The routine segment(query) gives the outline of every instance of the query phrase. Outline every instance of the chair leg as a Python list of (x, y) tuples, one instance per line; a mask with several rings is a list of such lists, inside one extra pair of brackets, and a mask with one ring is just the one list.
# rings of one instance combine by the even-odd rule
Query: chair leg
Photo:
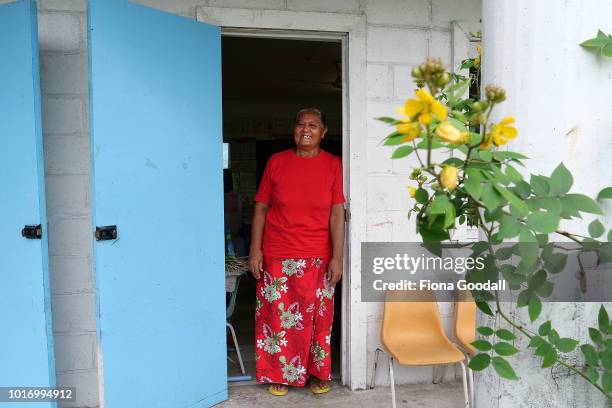
[[(468, 371), (468, 377), (470, 393), (470, 408), (474, 408), (475, 407), (474, 396), (475, 391), (474, 390), (474, 374), (473, 370), (468, 367), (467, 369)], [(470, 359), (469, 361), (468, 359), (468, 365), (469, 363)]]
[(375, 351), (374, 363), (372, 373), (370, 384), (370, 389), (373, 389), (375, 384), (375, 379), (378, 362), (379, 354), (382, 350), (381, 349), (377, 347)]
[(462, 378), (464, 393), (464, 397), (465, 405), (463, 405), (467, 408), (469, 407), (471, 408), (470, 401), (468, 395), (468, 390), (467, 379), (466, 368), (465, 364), (462, 360), (460, 363), (462, 370)]
[(396, 408), (395, 387), (394, 379), (393, 364), (393, 357), (389, 356), (389, 362), (390, 382), (391, 390), (392, 404), (392, 408)]
[(233, 326), (228, 322), (226, 322), (226, 324), (229, 328), (232, 335), (233, 340), (236, 350), (242, 374), (242, 375), (246, 375), (240, 350), (236, 336)]

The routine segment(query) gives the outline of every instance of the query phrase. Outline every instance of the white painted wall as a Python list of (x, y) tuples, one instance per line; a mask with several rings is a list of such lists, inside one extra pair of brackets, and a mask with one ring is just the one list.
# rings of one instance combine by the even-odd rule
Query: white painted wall
[[(350, 102), (366, 107), (356, 119), (350, 136), (352, 169), (365, 177), (351, 180), (353, 188), (365, 192), (361, 201), (363, 225), (356, 225), (357, 235), (368, 241), (407, 241), (416, 239), (414, 228), (405, 215), (410, 205), (405, 187), (409, 184), (408, 175), (414, 162), (389, 160), (392, 150), (377, 145), (390, 129), (375, 121), (374, 117), (391, 114), (413, 92), (410, 69), (430, 55), (449, 63), (451, 56), (451, 21), (479, 21), (481, 12), (480, 0), (207, 0), (139, 0), (138, 2), (191, 18), (223, 24), (224, 10), (247, 20), (270, 18), (270, 24), (289, 15), (299, 16), (302, 23), (318, 15), (340, 26), (361, 17), (365, 22), (365, 39), (366, 55), (351, 55), (352, 63), (365, 66), (365, 76), (351, 84), (351, 97), (361, 99)], [(47, 165), (46, 178), (53, 302), (58, 384), (78, 386), (79, 399), (74, 407), (99, 407), (95, 345), (95, 310), (93, 297), (91, 211), (89, 200), (89, 140), (87, 120), (87, 62), (85, 0), (39, 0), (39, 14), (43, 100), (43, 127)], [(379, 339), (381, 305), (360, 305), (358, 299), (351, 309), (363, 335), (354, 337), (351, 350), (366, 353), (353, 368), (361, 373), (355, 376), (354, 388), (363, 388), (372, 363), (372, 353)], [(430, 381), (432, 371), (426, 368), (412, 369), (397, 367), (396, 383)], [(387, 368), (384, 362), (380, 367), (377, 384), (388, 384)], [(359, 275), (359, 251), (355, 249), (351, 275)], [(442, 311), (447, 326), (452, 312), (446, 305)], [(359, 295), (359, 285), (351, 285), (354, 298)]]
[[(575, 182), (572, 191), (594, 196), (604, 187), (612, 184), (612, 175), (609, 170), (609, 156), (612, 151), (612, 118), (609, 113), (612, 102), (612, 59), (604, 58), (582, 48), (578, 44), (594, 36), (599, 28), (608, 33), (612, 32), (612, 2), (605, 0), (559, 2), (551, 0), (536, 1), (522, 0), (485, 0), (483, 6), (484, 40), (483, 85), (493, 83), (506, 89), (508, 98), (496, 114), (497, 119), (511, 114), (516, 117), (519, 135), (508, 148), (525, 153), (532, 159), (526, 162), (532, 173), (549, 175), (561, 160), (573, 174)], [(599, 392), (580, 379), (557, 367), (553, 370), (539, 368), (541, 359), (533, 357), (530, 351), (511, 358), (521, 379), (518, 383), (501, 380), (490, 370), (477, 377), (477, 406), (492, 407), (600, 407), (609, 406)], [(597, 325), (598, 303), (544, 303), (542, 322), (550, 318), (562, 337), (568, 336), (587, 341), (587, 327)], [(580, 222), (565, 222), (560, 228), (586, 235), (586, 227), (592, 218), (586, 218)], [(527, 315), (522, 313), (517, 316), (524, 321), (528, 321)], [(582, 354), (578, 351), (577, 361), (582, 361)], [(611, 214), (612, 206), (608, 206), (607, 213)], [(612, 226), (608, 217), (606, 226)]]

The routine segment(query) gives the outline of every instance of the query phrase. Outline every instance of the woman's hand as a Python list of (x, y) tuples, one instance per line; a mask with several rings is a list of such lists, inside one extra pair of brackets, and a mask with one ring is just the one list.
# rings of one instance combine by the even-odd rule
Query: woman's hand
[(343, 263), (341, 258), (332, 258), (329, 262), (328, 266), (328, 270), (326, 276), (326, 278), (330, 286), (334, 287), (341, 278), (343, 270)]
[(260, 279), (260, 274), (263, 270), (263, 254), (261, 249), (251, 249), (249, 253), (249, 258), (248, 262), (250, 271), (256, 279)]

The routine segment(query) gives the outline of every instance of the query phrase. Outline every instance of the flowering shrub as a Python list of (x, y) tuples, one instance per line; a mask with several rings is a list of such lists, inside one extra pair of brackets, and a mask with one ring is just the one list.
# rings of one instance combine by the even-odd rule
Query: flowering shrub
[[(480, 228), (486, 240), (473, 246), (474, 251), (483, 254), (494, 266), (493, 276), (488, 276), (488, 280), (497, 280), (501, 274), (518, 294), (516, 308), (527, 308), (530, 324), (519, 322), (503, 309), (497, 292), (473, 292), (478, 308), (487, 315), (500, 317), (514, 328), (514, 332), (485, 326), (477, 328), (482, 338), (471, 344), (479, 351), (470, 362), (470, 369), (481, 370), (491, 367), (503, 378), (514, 380), (519, 379), (507, 357), (520, 352), (518, 335), (528, 339), (527, 347), (542, 359), (542, 368), (560, 365), (582, 377), (609, 398), (612, 390), (612, 326), (608, 313), (602, 304), (598, 316), (598, 327), (589, 328), (591, 342), (580, 345), (578, 340), (560, 336), (550, 320), (535, 325), (541, 313), (543, 300), (552, 293), (554, 283), (548, 279), (565, 267), (567, 255), (558, 251), (548, 237), (559, 235), (579, 244), (582, 251), (595, 251), (601, 264), (612, 261), (611, 245), (598, 241), (606, 230), (598, 218), (589, 225), (589, 238), (559, 229), (561, 220), (579, 218), (584, 214), (604, 215), (598, 201), (612, 198), (612, 187), (604, 188), (595, 200), (583, 194), (569, 193), (573, 183), (573, 175), (561, 162), (550, 176), (532, 175), (527, 179), (517, 169), (527, 157), (519, 152), (498, 149), (519, 136), (511, 115), (495, 123), (490, 122), (491, 112), (507, 98), (503, 88), (490, 85), (486, 87), (482, 99), (462, 97), (477, 78), (468, 78), (447, 72), (440, 60), (429, 59), (411, 71), (418, 87), (414, 96), (397, 109), (400, 117), (383, 117), (378, 119), (394, 127), (395, 131), (385, 138), (384, 145), (396, 147), (392, 158), (416, 157), (418, 165), (409, 177), (416, 183), (409, 187), (409, 194), (415, 203), (408, 216), (415, 214), (416, 229), (426, 245), (432, 247), (450, 238), (450, 234), (460, 223)], [(517, 267), (500, 268), (500, 261), (508, 258), (508, 249), (496, 249), (494, 245), (518, 239), (517, 243), (510, 247), (511, 254), (521, 256), (521, 261)], [(569, 363), (569, 354), (580, 348), (582, 358), (580, 364)], [(434, 162), (431, 153), (436, 150), (449, 155), (442, 162)], [(464, 61), (463, 67), (479, 67), (479, 58)], [(467, 280), (477, 280), (478, 276), (467, 274)], [(607, 239), (612, 242), (612, 231), (608, 231)]]

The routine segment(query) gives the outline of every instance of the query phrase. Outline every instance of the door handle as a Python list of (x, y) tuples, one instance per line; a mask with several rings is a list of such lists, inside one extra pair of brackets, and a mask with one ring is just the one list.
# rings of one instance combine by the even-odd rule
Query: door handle
[(117, 239), (117, 226), (115, 225), (111, 225), (109, 226), (100, 226), (102, 227), (97, 226), (96, 229), (95, 233), (95, 237), (97, 241), (109, 240), (113, 240)]
[(26, 225), (21, 231), (21, 235), (26, 238), (29, 239), (41, 239), (42, 237), (42, 226), (43, 225), (40, 224), (36, 225)]

